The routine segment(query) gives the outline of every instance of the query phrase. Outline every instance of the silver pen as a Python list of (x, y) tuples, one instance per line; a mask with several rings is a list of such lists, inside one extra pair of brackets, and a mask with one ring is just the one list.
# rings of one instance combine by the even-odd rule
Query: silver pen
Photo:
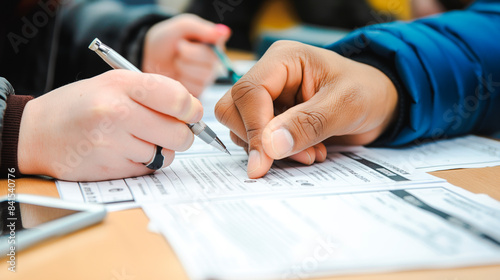
[[(141, 73), (141, 71), (131, 63), (115, 51), (108, 46), (104, 44), (96, 37), (89, 46), (89, 50), (90, 49), (94, 51), (107, 63), (114, 69), (125, 69)], [(193, 124), (187, 124), (187, 125), (193, 133), (206, 143), (212, 146), (225, 153), (230, 154), (224, 145), (217, 136), (202, 120), (198, 122)]]

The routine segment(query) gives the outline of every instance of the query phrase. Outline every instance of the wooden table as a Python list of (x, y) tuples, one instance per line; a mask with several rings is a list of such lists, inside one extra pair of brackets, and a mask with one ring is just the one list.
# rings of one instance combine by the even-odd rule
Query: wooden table
[[(157, 279), (187, 279), (187, 275), (168, 243), (161, 235), (147, 231), (148, 219), (140, 209), (109, 213), (102, 223), (68, 235), (55, 238), (18, 253), (16, 257), (17, 272), (13, 273), (8, 271), (5, 257), (0, 259), (0, 279), (72, 279), (104, 279), (108, 280)], [(482, 279), (500, 279), (500, 265), (436, 270), (424, 270), (377, 274), (334, 277), (325, 279), (365, 280), (426, 279), (447, 280)], [(500, 201), (500, 166), (491, 168), (468, 169), (434, 172), (432, 174), (445, 179), (452, 183), (475, 193), (486, 193)], [(54, 182), (50, 180), (27, 178), (16, 180), (16, 193), (27, 193), (59, 197)], [(0, 180), (0, 196), (7, 193), (7, 180)]]

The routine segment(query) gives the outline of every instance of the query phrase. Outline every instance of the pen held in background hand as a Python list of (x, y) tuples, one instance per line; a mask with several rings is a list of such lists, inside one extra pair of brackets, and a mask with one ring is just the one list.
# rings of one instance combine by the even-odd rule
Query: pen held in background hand
[(210, 45), (210, 46), (222, 63), (225, 68), (227, 69), (229, 78), (230, 78), (233, 83), (236, 83), (242, 76), (236, 73), (230, 59), (227, 56), (224, 51), (215, 45)]
[[(95, 52), (108, 64), (115, 69), (125, 69), (141, 73), (141, 71), (136, 67), (111, 48), (104, 44), (96, 37), (88, 47)], [(193, 124), (187, 124), (191, 131), (206, 143), (212, 146), (225, 153), (230, 154), (224, 145), (217, 136), (202, 120), (198, 122)]]

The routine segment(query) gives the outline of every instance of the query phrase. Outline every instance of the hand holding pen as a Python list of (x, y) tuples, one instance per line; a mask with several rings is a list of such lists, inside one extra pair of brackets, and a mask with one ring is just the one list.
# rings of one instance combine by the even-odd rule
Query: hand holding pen
[[(94, 51), (105, 61), (112, 67), (116, 69), (125, 69), (140, 73), (142, 72), (112, 49), (101, 42), (96, 37), (88, 48)], [(205, 142), (222, 151), (230, 154), (224, 145), (216, 135), (205, 123), (201, 121), (187, 125), (193, 133)], [(161, 168), (164, 164), (164, 158), (161, 151), (162, 147), (156, 145), (153, 159), (149, 162), (144, 164), (149, 168), (155, 170)], [(162, 105), (167, 107), (172, 106), (166, 102)]]
[(231, 30), (226, 25), (211, 23), (194, 15), (186, 14), (181, 14), (170, 19), (156, 24), (146, 33), (141, 66), (142, 71), (148, 73), (155, 73), (164, 75), (180, 82), (187, 88), (190, 93), (197, 97), (201, 94), (205, 87), (213, 83), (215, 79), (218, 59), (207, 45), (215, 45), (222, 48), (231, 34)]
[(173, 161), (176, 151), (185, 151), (192, 145), (194, 138), (193, 133), (186, 124), (199, 122), (203, 114), (203, 108), (199, 100), (191, 95), (180, 83), (162, 75), (138, 73), (126, 70), (113, 70), (89, 79), (84, 79), (59, 88), (29, 102), (24, 109), (19, 136), (19, 170), (24, 174), (39, 174), (70, 181), (96, 181), (132, 177), (152, 173), (143, 163), (150, 163), (157, 145), (165, 148), (159, 150), (164, 158), (162, 167), (166, 167)]

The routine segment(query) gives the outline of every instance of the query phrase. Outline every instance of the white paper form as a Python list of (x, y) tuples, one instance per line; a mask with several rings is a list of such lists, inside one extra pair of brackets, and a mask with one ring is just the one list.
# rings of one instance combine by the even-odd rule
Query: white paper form
[(414, 168), (422, 171), (427, 172), (460, 168), (475, 168), (495, 166), (500, 165), (500, 141), (493, 140), (472, 135), (445, 140), (429, 142), (421, 145), (402, 148), (371, 148), (369, 149), (394, 160), (400, 161), (403, 167), (410, 170)]
[[(234, 144), (230, 138), (229, 129), (218, 122), (213, 111), (217, 102), (227, 91), (231, 89), (231, 86), (227, 85), (212, 85), (206, 89), (204, 93), (201, 95), (200, 100), (204, 107), (204, 113), (203, 120), (216, 134), (226, 147), (231, 154), (245, 154), (244, 149)], [(207, 144), (197, 137), (195, 137), (194, 143), (187, 151), (176, 153), (176, 157), (180, 157), (185, 155), (202, 154), (209, 154), (222, 155), (221, 151)]]
[(191, 279), (301, 279), (317, 276), (340, 274), (445, 267), (500, 263), (500, 203), (484, 205), (475, 199), (474, 195), (452, 186), (435, 184), (423, 188), (376, 191), (284, 198), (229, 200), (206, 203), (154, 204), (143, 206), (146, 213), (168, 240), (176, 252)]
[(214, 200), (243, 197), (278, 195), (297, 195), (320, 192), (325, 193), (336, 193), (366, 190), (417, 187), (421, 184), (443, 180), (425, 173), (418, 172), (410, 173), (394, 165), (379, 160), (375, 154), (362, 147), (343, 147), (329, 154), (325, 162), (307, 166), (290, 161), (277, 161), (265, 177), (258, 179), (248, 179), (246, 169), (248, 156), (244, 154), (231, 156), (210, 154), (185, 156), (176, 158), (171, 165), (150, 175), (120, 180), (81, 183), (57, 181), (57, 185), (62, 198), (75, 201), (111, 204), (116, 208), (118, 203), (125, 203), (129, 205), (160, 201), (182, 202)]

